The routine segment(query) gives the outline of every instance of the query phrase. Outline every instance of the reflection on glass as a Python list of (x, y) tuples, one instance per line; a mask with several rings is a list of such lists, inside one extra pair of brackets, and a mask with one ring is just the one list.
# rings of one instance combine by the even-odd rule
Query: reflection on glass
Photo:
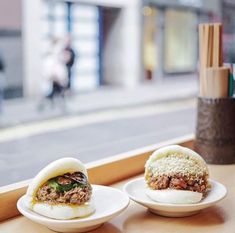
[(196, 70), (197, 50), (197, 33), (196, 26), (197, 18), (195, 13), (187, 11), (182, 11), (170, 9), (167, 9), (165, 13), (165, 48), (164, 46), (165, 51), (164, 68), (167, 73), (184, 72), (188, 72)]
[(158, 11), (156, 8), (150, 7), (145, 7), (143, 8), (144, 22), (144, 35), (143, 58), (145, 73), (145, 78), (149, 80), (153, 79), (153, 74), (158, 67), (158, 57), (157, 48), (158, 44), (156, 40), (157, 35), (158, 31), (157, 20)]
[(71, 7), (71, 11), (68, 11), (68, 2), (46, 1), (43, 4), (44, 9), (48, 9), (43, 12), (42, 19), (42, 37), (43, 55), (47, 53), (50, 49), (51, 40), (56, 39), (63, 40), (68, 33), (71, 34), (72, 44), (74, 50), (76, 54), (76, 57), (74, 65), (72, 69), (71, 88), (75, 91), (94, 89), (98, 85), (99, 75), (99, 61), (100, 57), (99, 44), (99, 11), (97, 6), (87, 5), (82, 5), (78, 3), (72, 3)]

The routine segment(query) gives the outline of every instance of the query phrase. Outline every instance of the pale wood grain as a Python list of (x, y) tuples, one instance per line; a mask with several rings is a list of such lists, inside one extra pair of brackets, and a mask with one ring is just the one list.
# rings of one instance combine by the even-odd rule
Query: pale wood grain
[(199, 76), (200, 74), (199, 91), (199, 95), (205, 97), (212, 97), (214, 96), (209, 96), (208, 92), (213, 91), (213, 89), (214, 85), (213, 84), (212, 86), (210, 81), (214, 81), (212, 79), (208, 80), (207, 69), (208, 68), (212, 67), (216, 69), (223, 66), (223, 58), (222, 35), (222, 24), (220, 23), (215, 23), (213, 24), (200, 24), (199, 27), (199, 53), (200, 65), (200, 69)]
[[(235, 193), (235, 188), (234, 184), (235, 176), (235, 165), (209, 165), (210, 177), (226, 185), (228, 189), (228, 195), (224, 200), (212, 207), (204, 210), (198, 214), (190, 217), (180, 218), (168, 218), (155, 215), (149, 212), (143, 207), (133, 202), (131, 202), (129, 207), (120, 215), (108, 223), (104, 224), (101, 228), (91, 232), (96, 233), (119, 233), (123, 232), (128, 233), (171, 233), (196, 233), (200, 232), (213, 233), (234, 233), (235, 217), (235, 203), (234, 199)], [(21, 217), (14, 218), (1, 223), (0, 228), (0, 233), (10, 233), (14, 232), (21, 233), (50, 233), (54, 232), (47, 229), (48, 228), (32, 222), (21, 216)], [(127, 179), (112, 185), (114, 187), (121, 189), (126, 182), (134, 178), (133, 176)]]
[(204, 42), (203, 44), (204, 38), (204, 26), (201, 24), (200, 23), (198, 28), (199, 30), (199, 60), (200, 64), (199, 81), (199, 95), (202, 96), (203, 96), (204, 90), (203, 82), (204, 78), (204, 74), (203, 70), (205, 66), (205, 61), (204, 46)]
[(207, 68), (206, 71), (206, 75), (207, 85), (205, 91), (204, 97), (213, 98), (224, 98), (229, 96), (229, 68), (225, 67), (215, 67), (211, 68)]
[(214, 33), (213, 46), (213, 67), (218, 67), (222, 66), (223, 62), (222, 50), (222, 24), (218, 23), (216, 24), (214, 24), (213, 33)]

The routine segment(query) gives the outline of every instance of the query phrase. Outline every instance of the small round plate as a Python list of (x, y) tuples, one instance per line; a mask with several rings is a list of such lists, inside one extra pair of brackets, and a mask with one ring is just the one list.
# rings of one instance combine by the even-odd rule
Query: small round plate
[(159, 215), (163, 216), (172, 217), (182, 217), (189, 216), (193, 215), (197, 213), (201, 210), (211, 206), (223, 199), (227, 193), (225, 186), (220, 183), (210, 179), (209, 181), (211, 185), (211, 189), (208, 194), (201, 202), (193, 204), (172, 204), (156, 202), (150, 199), (146, 194), (146, 184), (144, 178), (138, 178), (128, 182), (124, 187), (124, 191), (129, 195), (130, 199), (148, 208), (152, 212)]
[(129, 203), (129, 197), (123, 192), (117, 189), (111, 187), (96, 185), (92, 185), (93, 189), (93, 193), (96, 211), (91, 215), (87, 217), (83, 218), (79, 218), (68, 220), (57, 220), (46, 217), (38, 214), (27, 208), (25, 203), (26, 197), (25, 195), (20, 198), (17, 203), (17, 207), (20, 212), (26, 217), (33, 221), (46, 226), (50, 229), (54, 231), (61, 232), (86, 232), (97, 228), (114, 217), (118, 215), (125, 209), (126, 209)]

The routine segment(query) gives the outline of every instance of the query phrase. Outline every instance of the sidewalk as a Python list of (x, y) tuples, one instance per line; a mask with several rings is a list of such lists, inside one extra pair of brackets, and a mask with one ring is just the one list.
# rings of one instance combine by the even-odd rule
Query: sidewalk
[(134, 89), (130, 89), (107, 87), (103, 87), (95, 91), (77, 94), (67, 98), (66, 103), (66, 108), (64, 109), (58, 104), (53, 108), (48, 104), (43, 111), (38, 111), (37, 107), (38, 103), (36, 100), (28, 99), (22, 99), (8, 100), (4, 102), (3, 113), (0, 118), (0, 128), (10, 127), (19, 124), (35, 121), (40, 121), (52, 118), (66, 116), (66, 115), (85, 114), (89, 112), (106, 110), (107, 109), (130, 107), (141, 105), (146, 105), (161, 102), (175, 101), (188, 98), (192, 98), (196, 96), (198, 87), (196, 76), (192, 75), (190, 76), (174, 77), (164, 78), (161, 82), (149, 84), (142, 84)]

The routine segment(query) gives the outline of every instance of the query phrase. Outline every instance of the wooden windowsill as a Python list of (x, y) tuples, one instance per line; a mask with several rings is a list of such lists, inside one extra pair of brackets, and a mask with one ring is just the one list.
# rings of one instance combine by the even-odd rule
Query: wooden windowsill
[[(234, 185), (235, 175), (235, 165), (209, 165), (210, 173), (211, 178), (217, 180), (227, 186), (228, 190), (228, 195), (223, 201), (212, 207), (204, 210), (195, 216), (183, 218), (167, 218), (154, 215), (149, 212), (143, 207), (133, 202), (130, 205), (122, 214), (93, 232), (96, 233), (100, 232), (104, 233), (109, 232), (116, 233), (125, 232), (132, 233), (145, 232), (149, 233), (156, 232), (182, 232), (196, 232), (200, 231), (209, 233), (210, 232), (233, 232), (235, 221), (235, 203), (234, 199), (235, 193)], [(190, 136), (155, 145), (109, 158), (93, 163), (87, 164), (91, 183), (109, 185), (121, 189), (126, 182), (137, 175), (141, 176), (144, 169), (144, 165), (146, 160), (152, 151), (164, 145), (174, 144), (178, 144), (193, 148), (193, 138)], [(23, 195), (27, 187), (28, 181), (3, 187), (0, 190), (0, 203), (1, 207), (0, 216), (2, 221), (0, 225), (0, 232), (9, 233), (13, 232), (22, 233), (46, 233), (53, 232), (41, 225), (35, 223), (22, 216), (12, 217), (18, 215), (15, 205), (18, 198)]]

